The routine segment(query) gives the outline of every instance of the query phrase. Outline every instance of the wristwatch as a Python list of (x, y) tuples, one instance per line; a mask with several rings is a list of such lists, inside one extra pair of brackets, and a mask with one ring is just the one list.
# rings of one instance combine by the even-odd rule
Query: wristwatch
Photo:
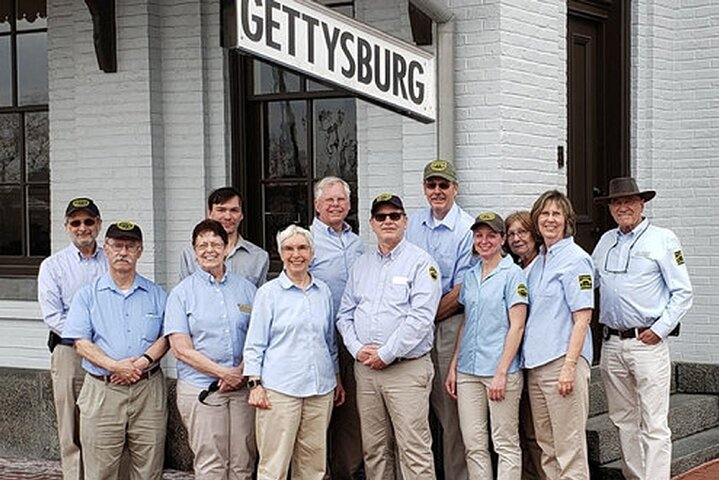
[(248, 388), (251, 390), (257, 387), (262, 385), (262, 383), (261, 379), (249, 379), (247, 383)]

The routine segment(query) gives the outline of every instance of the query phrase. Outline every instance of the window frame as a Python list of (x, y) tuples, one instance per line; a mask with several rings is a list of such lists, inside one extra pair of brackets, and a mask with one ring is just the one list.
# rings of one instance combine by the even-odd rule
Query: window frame
[[(19, 121), (19, 129), (18, 136), (21, 140), (18, 146), (18, 154), (20, 158), (20, 176), (18, 182), (0, 183), (0, 187), (11, 186), (19, 187), (21, 191), (21, 216), (20, 227), (22, 231), (22, 245), (23, 255), (0, 255), (0, 277), (25, 277), (37, 275), (40, 266), (46, 255), (30, 255), (30, 209), (28, 203), (28, 192), (31, 187), (46, 186), (49, 199), (50, 189), (50, 177), (43, 181), (33, 181), (28, 178), (27, 173), (28, 168), (26, 128), (26, 115), (34, 113), (49, 113), (49, 98), (47, 103), (37, 104), (19, 105), (19, 65), (18, 36), (39, 33), (45, 33), (47, 41), (48, 25), (36, 28), (23, 28), (18, 31), (17, 20), (17, 1), (11, 1), (10, 30), (6, 32), (0, 32), (0, 38), (10, 38), (11, 86), (11, 106), (0, 106), (0, 114), (18, 115)], [(51, 234), (51, 221), (48, 217), (47, 231), (49, 245)], [(48, 143), (49, 141), (49, 126), (48, 128)]]

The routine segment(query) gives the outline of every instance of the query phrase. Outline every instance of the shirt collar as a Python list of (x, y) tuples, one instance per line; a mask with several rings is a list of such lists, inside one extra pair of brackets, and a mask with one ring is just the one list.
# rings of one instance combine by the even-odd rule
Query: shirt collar
[(239, 249), (242, 249), (248, 252), (250, 250), (248, 246), (249, 242), (240, 236), (237, 243), (230, 253), (229, 251), (227, 256), (228, 258), (233, 256)]
[[(485, 280), (499, 272), (499, 271), (508, 269), (515, 263), (510, 255), (505, 255), (496, 267), (485, 279)], [(482, 268), (482, 260), (480, 256), (478, 261), (472, 268), (477, 274), (477, 275), (481, 276)]]
[[(278, 275), (278, 280), (280, 285), (283, 289), (287, 290), (294, 287), (295, 289), (302, 290), (298, 286), (293, 283), (291, 279), (287, 276), (284, 270)], [(312, 287), (317, 287), (316, 278), (310, 273), (310, 277), (311, 281), (307, 288), (304, 290), (306, 290)]]
[(459, 218), (459, 207), (455, 201), (446, 216), (441, 220), (436, 219), (433, 215), (431, 207), (427, 209), (427, 214), (422, 223), (428, 227), (434, 229), (443, 226), (448, 229), (453, 231), (457, 223), (457, 219)]
[(628, 238), (630, 239), (642, 234), (649, 226), (649, 222), (647, 218), (643, 218), (641, 222), (632, 230), (630, 232), (624, 233), (618, 228), (616, 229), (618, 238)]
[[(109, 271), (99, 278), (97, 286), (98, 290), (104, 290), (108, 289), (114, 291), (118, 293), (122, 293), (121, 289), (117, 286), (111, 276)], [(135, 274), (132, 286), (129, 288), (129, 292), (133, 292), (137, 289), (141, 289), (146, 291), (150, 291), (149, 290), (146, 284), (146, 280), (137, 273)]]
[(342, 232), (336, 232), (333, 228), (323, 222), (317, 217), (314, 217), (312, 227), (314, 227), (320, 231), (327, 234), (331, 236), (339, 236), (351, 230), (350, 226), (347, 222), (343, 222)]
[(559, 241), (550, 247), (548, 249), (544, 244), (540, 248), (540, 255), (545, 253), (545, 252), (551, 255), (554, 255), (558, 253), (562, 250), (566, 248), (570, 245), (574, 244), (574, 239), (572, 235)]
[(199, 268), (193, 273), (198, 276), (202, 281), (211, 285), (221, 284), (225, 284), (227, 280), (227, 273), (225, 270), (223, 277), (218, 281), (215, 280), (213, 275)]
[(394, 259), (401, 254), (406, 247), (406, 241), (403, 237), (398, 245), (386, 255), (384, 256), (377, 245), (376, 251), (376, 255), (380, 258), (387, 258)]
[(96, 247), (94, 253), (89, 257), (85, 257), (80, 251), (74, 243), (71, 243), (70, 246), (76, 257), (81, 261), (93, 259), (96, 259), (100, 253), (100, 250), (102, 250), (102, 246), (96, 242)]

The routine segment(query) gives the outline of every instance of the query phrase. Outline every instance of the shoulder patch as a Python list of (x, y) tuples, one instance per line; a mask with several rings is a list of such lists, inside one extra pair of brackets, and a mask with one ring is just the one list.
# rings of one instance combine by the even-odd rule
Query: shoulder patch
[(435, 266), (431, 265), (429, 268), (429, 275), (432, 280), (435, 281), (438, 279), (439, 275), (437, 268)]
[(528, 296), (528, 291), (527, 287), (524, 283), (520, 283), (517, 287), (517, 294), (522, 298), (527, 298)]
[(251, 306), (244, 304), (238, 304), (238, 307), (241, 312), (246, 313), (251, 313)]
[(580, 290), (590, 290), (594, 287), (593, 286), (591, 275), (585, 275), (579, 275), (578, 278), (578, 282)]
[(678, 250), (674, 252), (674, 258), (678, 266), (684, 265), (685, 261), (684, 262), (683, 252), (680, 250)]

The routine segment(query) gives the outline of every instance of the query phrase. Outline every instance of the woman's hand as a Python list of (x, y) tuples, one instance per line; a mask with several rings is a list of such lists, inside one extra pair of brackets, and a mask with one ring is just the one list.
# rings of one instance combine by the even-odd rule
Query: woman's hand
[(565, 397), (572, 393), (574, 387), (575, 375), (575, 371), (576, 363), (565, 362), (560, 371), (558, 383), (558, 391), (561, 396)]
[(501, 401), (505, 399), (507, 377), (506, 373), (496, 372), (488, 388), (488, 396), (491, 401)]
[(248, 401), (249, 405), (261, 409), (271, 409), (271, 405), (268, 398), (264, 387), (260, 385), (250, 390)]
[(448, 369), (447, 377), (445, 381), (445, 388), (448, 394), (452, 399), (457, 400), (456, 389), (456, 366), (453, 362)]

